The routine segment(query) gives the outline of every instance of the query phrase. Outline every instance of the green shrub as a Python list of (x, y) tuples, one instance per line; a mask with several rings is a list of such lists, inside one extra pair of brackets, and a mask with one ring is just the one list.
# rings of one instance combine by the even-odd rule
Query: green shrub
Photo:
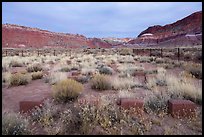
[(156, 112), (165, 111), (166, 113), (167, 109), (167, 102), (169, 98), (170, 100), (170, 97), (166, 95), (157, 94), (159, 95), (155, 95), (150, 97), (149, 98), (145, 103), (145, 110), (147, 111), (152, 110), (150, 111)]
[(109, 79), (110, 78), (104, 75), (98, 74), (99, 75), (95, 75), (93, 79), (91, 81), (91, 88), (93, 89), (102, 90), (106, 90), (111, 89), (111, 84)]
[(2, 134), (5, 135), (26, 135), (31, 134), (31, 129), (28, 128), (29, 122), (28, 124), (28, 120), (24, 118), (19, 114), (10, 112), (11, 113), (3, 113), (2, 116)]
[(28, 84), (31, 80), (31, 76), (28, 74), (14, 73), (16, 74), (12, 74), (10, 78), (10, 86), (15, 86), (24, 85)]
[(113, 69), (109, 67), (105, 66), (104, 66), (100, 68), (99, 69), (99, 73), (101, 74), (105, 74), (112, 75), (113, 73)]
[(67, 80), (63, 80), (59, 82), (56, 85), (55, 84), (53, 90), (54, 88), (53, 96), (55, 100), (59, 101), (63, 101), (65, 102), (75, 100), (80, 94), (83, 90), (83, 85), (80, 83), (72, 79), (65, 79)]
[(88, 82), (89, 81), (89, 77), (87, 76), (79, 76), (76, 78), (76, 82), (77, 81), (83, 84)]
[(33, 72), (32, 75), (32, 80), (41, 79), (43, 76), (43, 72), (41, 71), (37, 71), (39, 72)]
[(34, 72), (41, 71), (42, 70), (42, 66), (39, 64), (32, 64), (34, 65), (30, 65), (25, 69), (29, 72)]

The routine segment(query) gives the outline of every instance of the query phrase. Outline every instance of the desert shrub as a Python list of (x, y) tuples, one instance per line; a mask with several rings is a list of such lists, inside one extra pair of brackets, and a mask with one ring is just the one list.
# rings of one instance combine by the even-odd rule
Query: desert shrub
[[(123, 134), (144, 134), (145, 129), (144, 126), (143, 120), (142, 120), (138, 118), (134, 118), (127, 112), (130, 110), (125, 110), (122, 108), (120, 108), (112, 104), (108, 104), (99, 108), (93, 105), (85, 104), (80, 106), (80, 113), (83, 119), (82, 120), (82, 124), (80, 130), (81, 134), (93, 134), (94, 128), (95, 130), (97, 126), (97, 134), (101, 134), (104, 135), (108, 134), (115, 135), (121, 135), (121, 129), (125, 128), (126, 129)], [(128, 123), (128, 127), (127, 125)]]
[(45, 78), (45, 82), (53, 85), (54, 84), (58, 82), (59, 81), (67, 79), (66, 73), (60, 72), (50, 72)]
[(31, 81), (31, 76), (28, 74), (14, 73), (16, 74), (12, 74), (10, 78), (10, 82), (9, 85), (12, 86), (26, 85), (27, 84)]
[(99, 68), (99, 73), (101, 74), (105, 74), (112, 75), (113, 73), (113, 69), (107, 66), (102, 66), (104, 67)]
[(29, 72), (34, 72), (41, 71), (42, 70), (42, 66), (39, 64), (32, 64), (34, 65), (30, 65), (25, 69)]
[(83, 84), (88, 82), (89, 80), (89, 76), (78, 76), (75, 80)]
[(167, 106), (168, 100), (171, 98), (167, 95), (163, 95), (159, 93), (155, 95), (153, 95), (146, 100), (145, 103), (145, 109), (148, 113), (149, 110), (154, 112), (158, 112), (162, 111), (167, 112)]
[(152, 56), (161, 56), (161, 51), (157, 50), (152, 50), (151, 53)]
[(140, 72), (144, 71), (144, 68), (140, 66), (128, 65), (122, 65), (120, 66), (116, 69), (120, 72), (120, 76), (122, 77), (131, 76), (135, 74), (135, 72)]
[(158, 73), (156, 77), (156, 84), (160, 86), (165, 86), (166, 84), (166, 70), (163, 68), (158, 68), (157, 72), (158, 70)]
[(189, 63), (184, 65), (184, 69), (196, 77), (196, 78), (201, 79), (202, 79), (202, 64)]
[(158, 73), (157, 69), (152, 69), (150, 70), (145, 70), (144, 73), (147, 74), (157, 74)]
[(68, 101), (72, 100), (71, 101), (77, 98), (83, 90), (83, 85), (80, 83), (72, 79), (66, 79), (68, 80), (63, 80), (59, 82), (56, 85), (55, 84), (53, 90), (54, 88), (53, 96), (55, 100), (60, 101), (64, 101), (64, 102)]
[(194, 56), (195, 60), (202, 61), (202, 52), (196, 52)]
[(128, 89), (132, 88), (136, 86), (143, 86), (138, 82), (140, 81), (136, 81), (132, 78), (124, 78), (114, 77), (111, 81), (111, 83), (112, 89), (117, 90), (124, 89)]
[(32, 75), (32, 80), (41, 79), (43, 76), (43, 72), (41, 71), (37, 71), (39, 72), (33, 72)]
[(183, 98), (192, 100), (194, 102), (199, 104), (202, 103), (202, 86), (195, 84), (193, 80), (186, 77), (182, 77), (178, 78), (174, 76), (168, 76), (166, 80), (167, 84), (167, 89), (168, 93), (171, 97), (172, 98)]
[(110, 80), (109, 77), (101, 74), (97, 74), (99, 75), (95, 75), (91, 81), (91, 88), (93, 89), (102, 90), (106, 90), (111, 88)]
[(61, 129), (62, 129), (61, 132), (61, 134), (68, 135), (76, 133), (79, 133), (80, 131), (80, 130), (82, 123), (82, 117), (78, 108), (70, 106), (69, 108), (60, 113), (60, 117), (59, 121), (61, 121), (62, 125), (63, 125)]
[(68, 67), (64, 67), (59, 70), (62, 72), (69, 72), (71, 69)]
[(132, 49), (126, 48), (124, 48), (120, 50), (120, 55), (131, 55), (133, 53)]
[(10, 77), (11, 77), (11, 73), (9, 72), (5, 72), (3, 73), (2, 74), (2, 82), (5, 83), (9, 83)]
[(155, 62), (158, 64), (163, 63), (165, 63), (167, 61), (163, 58), (156, 58)]
[(9, 66), (14, 67), (22, 67), (23, 65), (24, 64), (16, 60), (11, 60), (10, 64), (9, 65)]
[(27, 135), (31, 134), (31, 129), (29, 129), (29, 124), (28, 120), (24, 118), (18, 113), (8, 112), (10, 113), (6, 112), (8, 113), (2, 113), (2, 134), (5, 135)]
[(96, 73), (97, 73), (97, 69), (91, 68), (82, 68), (81, 73), (83, 74), (81, 75), (91, 76)]
[(9, 66), (8, 62), (4, 59), (2, 59), (2, 72), (7, 72), (9, 68)]
[(192, 53), (188, 52), (185, 52), (184, 55), (184, 59), (186, 60), (190, 60), (192, 57)]
[(143, 56), (144, 57), (140, 57), (139, 61), (140, 59), (140, 63), (144, 63), (145, 62), (149, 63), (155, 60), (155, 57)]

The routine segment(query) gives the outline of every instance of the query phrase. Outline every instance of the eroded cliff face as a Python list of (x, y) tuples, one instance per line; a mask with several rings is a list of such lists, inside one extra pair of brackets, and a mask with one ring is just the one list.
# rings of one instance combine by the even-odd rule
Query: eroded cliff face
[(51, 47), (49, 48), (58, 47), (77, 48), (82, 48), (86, 47), (91, 48), (95, 48), (99, 46), (107, 48), (111, 47), (112, 46), (108, 43), (100, 39), (94, 38), (87, 38), (81, 35), (68, 34), (62, 33), (49, 32), (49, 31), (32, 28), (21, 26), (8, 24), (4, 24), (3, 26), (2, 24), (2, 47), (19, 48), (31, 48), (29, 47), (36, 48), (46, 48)]
[(151, 46), (155, 45), (164, 46), (176, 46), (201, 45), (202, 43), (202, 11), (200, 11), (192, 14), (174, 23), (163, 26), (160, 26), (158, 25), (150, 27), (139, 34), (137, 38), (133, 39), (127, 43), (131, 44), (134, 44), (144, 46)]

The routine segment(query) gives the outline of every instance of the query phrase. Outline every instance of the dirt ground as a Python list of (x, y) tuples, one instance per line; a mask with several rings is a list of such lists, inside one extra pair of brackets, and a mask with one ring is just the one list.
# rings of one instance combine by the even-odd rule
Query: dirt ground
[[(44, 79), (40, 79), (38, 80), (34, 80), (30, 83), (24, 86), (21, 86), (9, 87), (5, 85), (2, 87), (2, 110), (5, 111), (11, 111), (18, 112), (19, 110), (19, 102), (22, 101), (39, 101), (46, 98), (52, 98), (51, 95), (52, 89), (52, 85), (49, 84), (44, 82)], [(187, 120), (182, 120), (173, 118), (171, 115), (166, 115), (162, 117), (160, 117), (156, 115), (147, 116), (147, 120), (152, 121), (152, 120), (157, 121), (161, 121), (159, 122), (155, 122), (150, 130), (144, 134), (158, 135), (161, 134), (176, 134), (174, 133), (181, 134), (202, 134), (202, 111), (202, 106), (198, 106), (198, 110), (200, 114), (200, 115), (197, 121), (189, 123), (189, 121)], [(118, 97), (118, 91), (112, 90), (107, 90), (102, 92), (91, 89), (90, 83), (86, 83), (85, 85), (84, 83), (84, 89), (83, 93), (79, 96), (79, 100), (82, 99), (95, 99), (103, 97), (107, 100), (107, 97), (110, 102), (115, 103)], [(146, 97), (150, 96), (152, 94), (151, 90), (146, 89), (137, 87), (138, 88), (133, 88), (130, 92), (133, 94), (135, 98), (143, 99)], [(142, 64), (145, 70), (156, 68), (156, 65), (155, 65), (148, 63), (139, 63)], [(182, 70), (178, 68), (174, 68), (176, 69), (172, 69), (166, 70), (173, 75), (178, 75)], [(12, 68), (11, 72), (26, 70), (25, 69), (24, 67), (15, 67), (17, 68)], [(142, 84), (144, 81), (144, 77), (142, 76), (138, 76), (140, 77), (137, 77)], [(198, 83), (202, 82), (202, 80), (197, 80)], [(195, 126), (191, 126), (195, 124), (197, 123), (197, 125)], [(136, 64), (138, 63), (140, 62), (136, 62)], [(159, 90), (163, 90), (162, 88)]]

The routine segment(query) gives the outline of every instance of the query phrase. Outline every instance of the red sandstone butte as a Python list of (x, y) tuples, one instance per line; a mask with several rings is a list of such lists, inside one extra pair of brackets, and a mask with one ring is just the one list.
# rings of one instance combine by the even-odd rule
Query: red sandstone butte
[(126, 109), (135, 108), (136, 112), (143, 112), (144, 108), (144, 101), (140, 99), (130, 98), (122, 98), (118, 99), (116, 103), (122, 107)]
[(157, 25), (153, 26), (150, 27), (140, 33), (137, 38), (135, 38), (129, 41), (128, 44), (132, 44), (142, 46), (185, 46), (202, 45), (202, 11), (198, 11), (200, 12), (196, 12), (186, 17), (171, 24), (168, 24), (164, 26)]
[(77, 34), (61, 33), (51, 32), (49, 31), (36, 28), (32, 28), (13, 24), (2, 24), (2, 47), (5, 48), (95, 48), (99, 47), (104, 48), (110, 48), (111, 46), (112, 45), (103, 40), (98, 38), (86, 38), (85, 36)]
[(172, 116), (176, 118), (181, 117), (191, 117), (195, 115), (196, 106), (194, 102), (193, 104), (193, 102), (189, 100), (176, 99), (172, 99), (168, 101), (168, 106), (169, 112)]
[(24, 112), (22, 113), (28, 112), (35, 108), (35, 107), (39, 107), (42, 106), (43, 102), (43, 100), (39, 101), (20, 101), (19, 106), (20, 104), (20, 112)]

